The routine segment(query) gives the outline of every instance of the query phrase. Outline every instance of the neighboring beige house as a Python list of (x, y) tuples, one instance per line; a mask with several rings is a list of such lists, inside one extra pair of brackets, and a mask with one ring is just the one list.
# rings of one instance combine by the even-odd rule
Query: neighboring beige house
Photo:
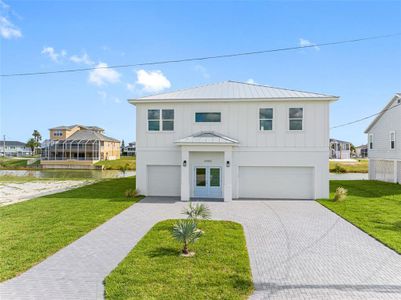
[(369, 179), (401, 183), (401, 93), (396, 93), (377, 117), (373, 121), (365, 131), (368, 135), (368, 147), (369, 169)]
[(60, 126), (49, 129), (50, 133), (50, 139), (43, 142), (42, 147), (41, 164), (43, 168), (63, 168), (86, 169), (94, 168), (94, 163), (101, 160), (114, 160), (120, 158), (120, 141), (116, 139), (104, 135), (104, 129), (94, 126), (72, 125), (70, 126)]
[(339, 97), (232, 81), (227, 81), (188, 89), (130, 100), (136, 107), (136, 123), (137, 187), (140, 193), (147, 196), (179, 196), (183, 202), (195, 198), (219, 198), (228, 201), (235, 199), (316, 199), (329, 197), (329, 172), (328, 168), (329, 148), (329, 105)]

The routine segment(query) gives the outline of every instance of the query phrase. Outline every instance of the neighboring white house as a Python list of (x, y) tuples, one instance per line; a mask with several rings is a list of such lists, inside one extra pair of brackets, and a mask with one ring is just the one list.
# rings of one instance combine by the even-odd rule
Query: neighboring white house
[(334, 139), (330, 139), (330, 151), (329, 158), (332, 159), (350, 159), (351, 157), (351, 144), (350, 142)]
[(121, 155), (124, 156), (135, 156), (136, 154), (136, 143), (134, 142), (132, 142), (127, 145), (121, 148)]
[(306, 199), (327, 198), (329, 194), (329, 172), (328, 168), (329, 146), (329, 104), (339, 97), (231, 81), (219, 83), (130, 100), (136, 106), (137, 186), (139, 193), (149, 196), (180, 196), (182, 201), (187, 201), (193, 198), (224, 198), (224, 202), (240, 198), (248, 199), (257, 198), (270, 199)]
[(355, 147), (355, 153), (356, 157), (360, 158), (364, 158), (368, 157), (368, 146), (369, 145), (366, 144), (362, 145)]
[(377, 117), (373, 121), (365, 131), (368, 135), (368, 146), (369, 168), (369, 179), (401, 183), (401, 93), (397, 93), (390, 101)]
[(25, 143), (17, 141), (0, 141), (0, 155), (3, 156), (10, 157), (31, 156), (32, 152), (31, 148), (27, 147)]

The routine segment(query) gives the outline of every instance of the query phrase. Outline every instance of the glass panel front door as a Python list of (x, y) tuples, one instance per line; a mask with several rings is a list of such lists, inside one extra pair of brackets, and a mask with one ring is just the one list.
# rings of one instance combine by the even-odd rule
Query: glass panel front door
[(221, 180), (222, 176), (220, 167), (196, 167), (194, 171), (195, 178), (194, 193), (194, 197), (215, 198), (222, 198), (222, 193)]

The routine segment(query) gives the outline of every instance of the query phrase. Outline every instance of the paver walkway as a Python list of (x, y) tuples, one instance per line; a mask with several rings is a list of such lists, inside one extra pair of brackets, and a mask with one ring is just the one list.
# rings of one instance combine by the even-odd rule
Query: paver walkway
[[(312, 201), (235, 201), (231, 203), (208, 203), (215, 219), (233, 220), (242, 223), (245, 231), (256, 292), (250, 299), (401, 299), (401, 256), (386, 247), (317, 203)], [(185, 204), (168, 198), (152, 198), (148, 197), (115, 217), (23, 274), (0, 285), (0, 299), (53, 299), (103, 299), (103, 280), (128, 253), (146, 232), (157, 222), (164, 219), (182, 217), (180, 213)]]

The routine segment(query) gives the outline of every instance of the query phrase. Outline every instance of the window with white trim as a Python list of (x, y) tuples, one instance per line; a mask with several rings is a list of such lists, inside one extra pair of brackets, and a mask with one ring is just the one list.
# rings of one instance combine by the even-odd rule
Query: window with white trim
[(299, 131), (303, 130), (303, 108), (289, 108), (289, 130), (294, 131)]
[(148, 131), (173, 131), (174, 129), (174, 110), (172, 109), (148, 109)]
[(53, 136), (62, 136), (63, 134), (63, 132), (59, 130), (53, 132)]
[(391, 131), (390, 134), (390, 149), (395, 149), (395, 131)]
[(259, 129), (263, 131), (267, 131), (267, 130), (271, 131), (273, 128), (273, 109), (271, 108), (260, 108), (259, 111)]
[(369, 149), (373, 149), (373, 134), (369, 134), (368, 138), (369, 148)]
[(202, 122), (208, 123), (221, 122), (221, 113), (219, 112), (196, 112), (195, 115), (195, 122), (198, 123)]

